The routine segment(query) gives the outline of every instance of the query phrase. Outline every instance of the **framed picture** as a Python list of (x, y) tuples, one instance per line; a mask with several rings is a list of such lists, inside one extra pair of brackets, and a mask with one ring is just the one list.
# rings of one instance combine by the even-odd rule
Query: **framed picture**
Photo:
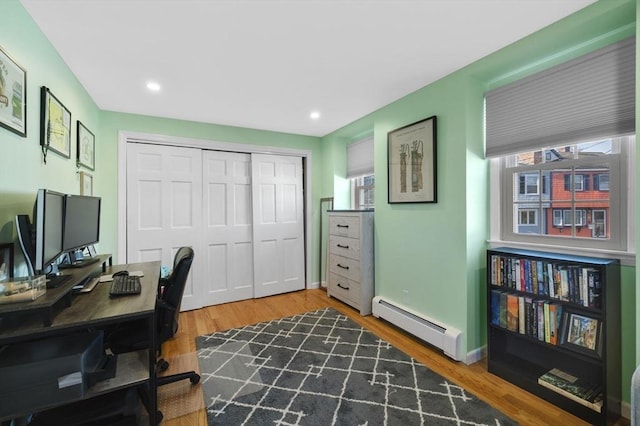
[(0, 47), (0, 126), (5, 128), (23, 137), (27, 136), (27, 128), (26, 124), (27, 116), (27, 96), (26, 71), (19, 65)]
[(71, 113), (51, 92), (48, 88), (42, 86), (41, 93), (41, 142), (46, 163), (46, 153), (50, 150), (66, 158), (71, 158)]
[(93, 194), (93, 176), (85, 172), (79, 172), (80, 176), (80, 195), (85, 195), (92, 196)]
[(8, 279), (13, 277), (14, 263), (14, 243), (0, 243), (0, 281)]
[(91, 170), (95, 170), (95, 135), (90, 131), (79, 121), (77, 121), (77, 165), (82, 166)]
[(388, 203), (437, 203), (436, 166), (436, 115), (392, 131), (388, 133)]
[(602, 350), (602, 344), (601, 340), (602, 334), (602, 322), (598, 319), (567, 309), (563, 314), (563, 319), (560, 339), (561, 345), (569, 347), (574, 350), (592, 355), (601, 356)]

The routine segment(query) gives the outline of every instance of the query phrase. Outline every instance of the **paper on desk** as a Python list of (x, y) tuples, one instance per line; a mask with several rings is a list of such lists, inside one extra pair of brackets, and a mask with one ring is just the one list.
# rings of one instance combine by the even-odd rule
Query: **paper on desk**
[[(100, 276), (100, 282), (104, 282), (113, 281), (113, 275), (111, 274), (107, 275), (104, 275)], [(129, 271), (129, 275), (132, 276), (137, 276), (141, 277), (144, 276), (143, 272), (141, 271)]]

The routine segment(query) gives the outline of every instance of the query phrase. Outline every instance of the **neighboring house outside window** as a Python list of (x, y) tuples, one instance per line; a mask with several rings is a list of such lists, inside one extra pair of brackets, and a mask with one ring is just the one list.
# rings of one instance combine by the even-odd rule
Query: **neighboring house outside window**
[(622, 189), (628, 177), (624, 173), (627, 169), (625, 160), (629, 155), (622, 155), (635, 140), (635, 135), (544, 149), (500, 157), (503, 196), (501, 197), (502, 239), (525, 242), (532, 238), (539, 243), (598, 247), (599, 241), (606, 246), (622, 249), (626, 242), (626, 220), (612, 223), (612, 218), (626, 218), (626, 195)]

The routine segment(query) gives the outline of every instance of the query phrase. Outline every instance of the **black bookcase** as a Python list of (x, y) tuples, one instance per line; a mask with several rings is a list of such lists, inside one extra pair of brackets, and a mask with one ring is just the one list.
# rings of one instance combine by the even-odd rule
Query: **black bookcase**
[[(487, 250), (487, 285), (488, 371), (514, 384), (593, 424), (606, 425), (608, 412), (615, 415), (620, 414), (621, 384), (621, 365), (620, 269), (618, 260), (596, 258), (508, 248), (498, 248)], [(569, 380), (554, 381), (540, 378), (553, 370)], [(566, 385), (577, 379), (570, 388)]]

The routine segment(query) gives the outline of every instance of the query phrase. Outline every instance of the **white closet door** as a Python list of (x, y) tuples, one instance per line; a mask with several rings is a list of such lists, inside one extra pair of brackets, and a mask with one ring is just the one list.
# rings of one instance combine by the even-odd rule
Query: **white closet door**
[(254, 251), (254, 278), (255, 298), (292, 291), (304, 289), (305, 285), (304, 268), (304, 225), (302, 159), (297, 157), (257, 154), (252, 154), (253, 231)]
[(159, 260), (165, 265), (171, 267), (175, 253), (182, 246), (192, 246), (195, 251), (195, 257), (183, 298), (182, 309), (186, 310), (203, 307), (203, 298), (194, 284), (203, 282), (200, 265), (203, 260), (200, 248), (202, 239), (202, 167), (201, 150), (158, 145), (127, 143), (127, 263)]
[(203, 151), (204, 204), (205, 238), (204, 244), (206, 260), (205, 274), (208, 278), (204, 305), (212, 305), (254, 298), (253, 273), (252, 220), (251, 185), (251, 155), (247, 154), (215, 151)]

